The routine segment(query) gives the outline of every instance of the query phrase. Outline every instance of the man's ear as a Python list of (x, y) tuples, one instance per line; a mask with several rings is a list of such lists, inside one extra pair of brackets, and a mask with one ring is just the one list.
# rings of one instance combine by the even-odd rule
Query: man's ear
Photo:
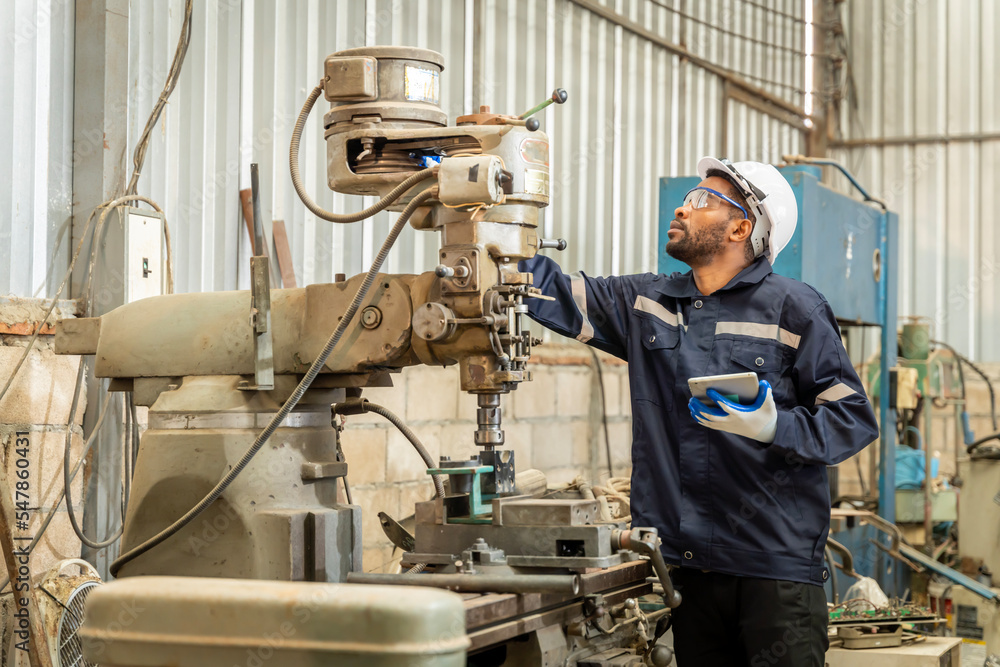
[(730, 236), (730, 240), (736, 242), (745, 242), (751, 235), (753, 228), (753, 223), (748, 219), (745, 218), (736, 222), (736, 226)]

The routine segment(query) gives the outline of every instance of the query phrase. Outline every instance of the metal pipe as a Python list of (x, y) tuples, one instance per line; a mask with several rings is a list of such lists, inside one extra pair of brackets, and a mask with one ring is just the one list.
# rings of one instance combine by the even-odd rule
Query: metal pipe
[(825, 549), (825, 556), (829, 567), (833, 604), (839, 604), (838, 579), (836, 572), (836, 564), (833, 558), (829, 544)]
[(882, 532), (886, 533), (892, 540), (891, 551), (898, 554), (902, 540), (902, 534), (899, 528), (896, 524), (877, 514), (871, 513), (863, 516), (863, 520)]
[[(897, 242), (893, 239), (893, 254), (889, 250), (889, 213), (884, 207), (879, 222), (879, 248), (882, 264), (878, 286), (878, 310), (881, 328), (880, 337), (880, 381), (882, 387), (887, 387), (891, 368), (896, 365), (897, 349), (897, 303), (895, 295), (890, 300), (890, 279), (894, 295), (896, 284), (894, 261)], [(896, 411), (889, 406), (888, 390), (884, 390), (879, 405), (879, 422), (881, 430), (879, 437), (880, 455), (879, 510), (887, 523), (895, 528), (894, 550), (898, 552), (899, 530), (895, 525), (896, 515), (895, 493)]]
[(839, 170), (862, 195), (866, 201), (870, 201), (879, 205), (884, 211), (888, 210), (886, 203), (882, 200), (872, 196), (868, 192), (845, 167), (835, 160), (823, 158), (815, 158), (798, 155), (783, 155), (782, 160), (786, 162), (824, 166), (830, 166)]
[(516, 574), (512, 575), (478, 574), (388, 574), (351, 572), (347, 576), (347, 583), (359, 584), (403, 585), (437, 587), (459, 592), (485, 592), (518, 594), (547, 593), (566, 595), (578, 595), (581, 587), (581, 579), (579, 575), (551, 575), (547, 574), (529, 575)]
[(1000, 603), (1000, 596), (991, 588), (937, 561), (916, 549), (903, 544), (900, 548), (901, 556), (911, 559), (920, 565), (938, 574), (967, 589), (985, 599)]
[(915, 136), (885, 137), (861, 139), (854, 139), (831, 142), (830, 148), (838, 148), (876, 147), (895, 146), (905, 146), (933, 144), (962, 143), (976, 143), (1000, 140), (1000, 133), (978, 133), (932, 136)]
[[(840, 567), (843, 572), (849, 576), (856, 578), (861, 577), (854, 571), (853, 564), (853, 555), (845, 546), (835, 540), (827, 538), (827, 549), (840, 555), (841, 557), (841, 563)], [(836, 565), (831, 559), (831, 567)]]
[[(924, 519), (925, 549), (929, 553), (933, 548), (932, 493), (932, 481), (931, 477), (933, 456), (929, 442), (925, 442), (924, 447)], [(933, 404), (930, 395), (929, 369), (925, 379), (924, 410), (925, 424), (925, 429), (928, 441), (930, 440), (933, 417)]]

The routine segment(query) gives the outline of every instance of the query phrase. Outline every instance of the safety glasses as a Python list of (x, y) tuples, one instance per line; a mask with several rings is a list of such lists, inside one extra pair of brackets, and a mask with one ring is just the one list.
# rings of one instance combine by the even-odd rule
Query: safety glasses
[(727, 203), (735, 207), (741, 211), (745, 218), (750, 218), (745, 208), (721, 193), (706, 187), (699, 186), (689, 191), (684, 197), (683, 206), (690, 206), (694, 209), (706, 209), (713, 210), (721, 207), (723, 203)]

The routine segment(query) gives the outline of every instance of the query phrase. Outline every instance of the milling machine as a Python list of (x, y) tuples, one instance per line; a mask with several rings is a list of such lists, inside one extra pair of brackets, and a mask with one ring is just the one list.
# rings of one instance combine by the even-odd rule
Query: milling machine
[[(56, 331), (57, 353), (95, 355), (95, 373), (149, 409), (149, 426), (140, 443), (119, 558), (111, 569), (120, 580), (92, 594), (83, 636), (91, 654), (114, 664), (222, 664), (255, 642), (221, 621), (192, 616), (186, 625), (181, 609), (205, 605), (237, 615), (252, 588), (258, 615), (280, 625), (282, 604), (327, 590), (323, 603), (310, 603), (316, 619), (271, 648), (283, 664), (472, 664), (666, 665), (671, 652), (654, 645), (679, 597), (670, 585), (655, 530), (600, 520), (597, 501), (548, 499), (519, 487), (513, 451), (505, 447), (500, 398), (531, 378), (527, 299), (544, 298), (517, 264), (543, 248), (564, 248), (565, 243), (538, 238), (539, 210), (549, 202), (548, 139), (529, 112), (515, 117), (484, 108), (449, 125), (438, 103), (443, 58), (433, 51), (402, 47), (369, 47), (332, 53), (294, 128), (290, 153), (292, 182), (307, 208), (335, 224), (359, 221), (385, 208), (403, 211), (369, 272), (341, 282), (270, 291), (266, 258), (254, 253), (251, 291), (165, 295), (128, 304), (101, 317), (60, 321)], [(404, 535), (406, 575), (363, 574), (361, 559), (361, 507), (338, 502), (338, 484), (347, 474), (335, 416), (373, 410), (394, 422), (414, 444), (435, 479), (437, 498), (417, 505), (415, 536)], [(431, 461), (417, 439), (393, 414), (362, 399), (363, 388), (390, 385), (390, 373), (414, 364), (459, 365), (462, 390), (477, 395), (477, 457), (464, 461)], [(424, 661), (397, 663), (384, 656), (421, 655), (419, 638), (410, 637), (405, 651), (390, 652), (393, 624), (412, 624), (434, 613), (434, 599), (401, 612), (398, 589), (384, 584), (432, 586), (465, 593), (459, 644), (436, 642)], [(307, 196), (298, 169), (298, 144), (309, 113), (321, 93), (332, 105), (324, 118), (329, 187), (340, 193), (381, 197), (378, 203), (357, 215), (325, 212)], [(405, 223), (441, 233), (440, 265), (420, 275), (379, 274), (380, 265)], [(109, 633), (100, 620), (124, 599), (136, 597), (174, 619), (162, 641), (152, 642), (145, 621)], [(358, 628), (343, 627), (343, 637), (323, 625), (324, 644), (296, 641), (313, 636), (324, 610), (335, 615), (366, 610), (379, 625), (359, 641)], [(652, 613), (637, 598), (652, 592), (651, 573), (659, 579), (665, 604)], [(211, 585), (191, 584), (187, 577), (212, 577)], [(143, 651), (154, 651), (159, 662), (142, 662)], [(539, 107), (567, 98), (560, 90)]]

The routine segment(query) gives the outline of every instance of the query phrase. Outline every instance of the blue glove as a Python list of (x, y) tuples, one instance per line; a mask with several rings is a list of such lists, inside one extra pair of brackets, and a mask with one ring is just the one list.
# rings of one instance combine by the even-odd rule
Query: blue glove
[(777, 411), (773, 398), (771, 385), (763, 380), (759, 382), (759, 391), (754, 404), (746, 405), (732, 402), (713, 389), (708, 389), (707, 395), (718, 407), (707, 406), (699, 399), (692, 397), (689, 402), (689, 410), (692, 417), (701, 425), (709, 428), (743, 436), (767, 444), (772, 443), (776, 433)]

